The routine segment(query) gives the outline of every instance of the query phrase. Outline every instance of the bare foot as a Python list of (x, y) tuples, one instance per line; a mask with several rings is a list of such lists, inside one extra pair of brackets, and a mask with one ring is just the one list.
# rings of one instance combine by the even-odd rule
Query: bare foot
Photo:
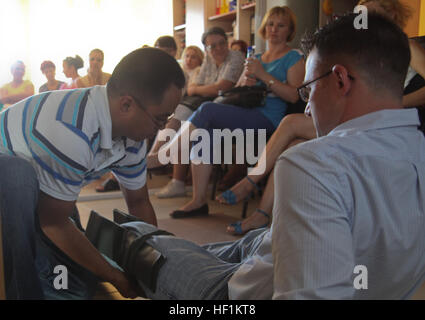
[[(246, 178), (244, 178), (231, 188), (220, 195), (216, 197), (216, 200), (222, 204), (235, 204), (246, 198), (255, 188), (255, 186)], [(230, 192), (229, 193), (230, 190), (233, 194), (232, 196)], [(229, 199), (230, 196), (233, 199)]]
[(255, 210), (253, 214), (252, 214), (248, 217), (240, 222), (240, 229), (241, 229), (242, 233), (241, 234), (237, 227), (230, 225), (227, 228), (227, 232), (233, 234), (239, 234), (237, 235), (244, 234), (251, 230), (264, 227), (268, 225), (270, 221), (270, 218), (266, 216), (267, 215), (256, 210)]

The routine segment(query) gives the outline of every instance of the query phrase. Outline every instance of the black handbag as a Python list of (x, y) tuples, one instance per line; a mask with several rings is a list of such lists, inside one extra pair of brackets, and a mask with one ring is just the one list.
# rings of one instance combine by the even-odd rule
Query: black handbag
[(265, 104), (268, 91), (266, 87), (262, 86), (242, 86), (240, 87), (235, 87), (229, 90), (222, 92), (220, 92), (218, 97), (214, 101), (214, 102), (223, 104), (227, 104), (246, 108), (250, 108), (263, 107)]
[(192, 96), (185, 95), (180, 103), (181, 104), (186, 106), (192, 110), (192, 111), (196, 111), (202, 103), (209, 101), (212, 101), (216, 98), (214, 97), (205, 97), (196, 95)]

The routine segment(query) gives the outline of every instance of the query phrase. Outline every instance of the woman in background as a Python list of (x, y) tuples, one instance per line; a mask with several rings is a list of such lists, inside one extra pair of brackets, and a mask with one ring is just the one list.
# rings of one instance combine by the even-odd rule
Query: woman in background
[(186, 75), (187, 85), (189, 85), (193, 83), (200, 70), (204, 58), (204, 54), (200, 48), (196, 46), (189, 46), (184, 49), (182, 56), (182, 61), (181, 66)]
[(44, 61), (41, 65), (40, 69), (47, 79), (47, 82), (40, 87), (39, 89), (39, 93), (48, 91), (59, 90), (61, 86), (64, 82), (56, 80), (55, 77), (56, 66), (55, 65), (52, 61)]
[(76, 57), (68, 57), (64, 60), (63, 61), (63, 72), (67, 78), (69, 78), (72, 80), (68, 83), (65, 83), (61, 85), (60, 89), (73, 89), (78, 88), (78, 86), (77, 82), (80, 77), (81, 76), (77, 73), (79, 69), (83, 68), (84, 64), (84, 62), (82, 58), (78, 55), (74, 56)]
[(234, 51), (240, 51), (245, 58), (247, 54), (247, 49), (248, 47), (246, 42), (242, 40), (235, 40), (231, 42), (230, 49)]
[(87, 75), (78, 79), (77, 80), (77, 87), (81, 88), (88, 87), (92, 87), (96, 85), (105, 85), (108, 81), (111, 76), (111, 74), (103, 72), (102, 70), (104, 63), (104, 54), (102, 50), (98, 49), (93, 49), (89, 55), (89, 67)]
[(34, 94), (34, 86), (30, 80), (23, 80), (25, 73), (25, 64), (21, 61), (16, 61), (11, 67), (11, 72), (13, 76), (12, 82), (6, 84), (0, 88), (0, 105), (3, 105), (3, 108), (6, 108)]

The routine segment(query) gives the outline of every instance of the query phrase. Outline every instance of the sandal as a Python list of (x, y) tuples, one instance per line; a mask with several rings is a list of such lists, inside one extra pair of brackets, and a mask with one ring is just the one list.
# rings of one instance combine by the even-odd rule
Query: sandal
[[(238, 201), (237, 200), (235, 193), (230, 189), (228, 189), (219, 196), (226, 201), (225, 202), (224, 204), (233, 205), (237, 204)], [(245, 178), (254, 186), (257, 191), (260, 191), (260, 188), (258, 186), (250, 177), (246, 176)], [(245, 198), (248, 199), (252, 196), (253, 192), (251, 192), (250, 195), (249, 195)]]
[(102, 184), (96, 188), (96, 192), (105, 192), (116, 191), (120, 190), (120, 187), (118, 182), (111, 178), (107, 178)]
[(257, 212), (258, 212), (262, 214), (268, 219), (267, 223), (261, 226), (244, 231), (242, 229), (242, 221), (238, 221), (229, 225), (229, 227), (233, 227), (234, 229), (233, 235), (243, 235), (249, 231), (256, 229), (260, 229), (268, 226), (268, 225), (270, 221), (270, 215), (264, 211), (258, 208), (254, 211)]

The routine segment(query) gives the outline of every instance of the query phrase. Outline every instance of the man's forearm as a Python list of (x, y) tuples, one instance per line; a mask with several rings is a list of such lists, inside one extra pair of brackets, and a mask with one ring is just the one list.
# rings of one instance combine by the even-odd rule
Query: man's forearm
[(68, 219), (59, 225), (52, 225), (42, 226), (42, 230), (53, 243), (73, 260), (79, 264), (92, 272), (102, 279), (114, 283), (118, 270), (111, 266), (102, 256), (97, 249), (93, 246), (85, 235), (75, 227), (71, 220)]

